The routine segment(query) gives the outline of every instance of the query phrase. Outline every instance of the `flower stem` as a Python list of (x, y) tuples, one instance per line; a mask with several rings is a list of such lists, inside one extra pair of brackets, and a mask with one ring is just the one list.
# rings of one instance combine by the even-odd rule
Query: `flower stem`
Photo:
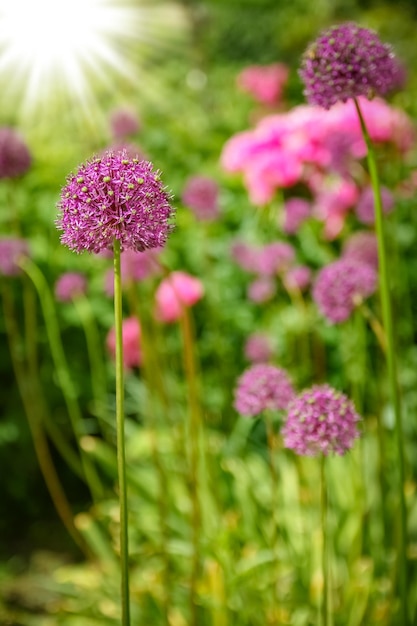
[(322, 453), (320, 460), (320, 474), (321, 496), (321, 518), (322, 540), (322, 565), (323, 587), (321, 606), (321, 626), (329, 626), (329, 564), (328, 541), (328, 500), (327, 493), (326, 470), (325, 466), (326, 462), (326, 458)]
[(185, 305), (180, 318), (180, 323), (183, 340), (184, 358), (184, 368), (187, 381), (189, 404), (189, 425), (188, 434), (190, 445), (190, 491), (192, 503), (192, 538), (193, 548), (192, 567), (190, 585), (190, 592), (191, 626), (198, 626), (197, 599), (197, 586), (200, 567), (200, 559), (199, 552), (201, 515), (198, 489), (199, 485), (199, 446), (201, 419), (201, 414), (199, 401), (198, 380), (194, 351), (193, 329), (189, 312)]
[(121, 571), (122, 626), (130, 626), (129, 567), (128, 536), (127, 503), (127, 493), (125, 447), (124, 404), (124, 382), (123, 359), (122, 312), (122, 295), (120, 253), (120, 241), (114, 238), (114, 305), (115, 327), (115, 357), (116, 379), (116, 418), (117, 440), (117, 457), (119, 492), (120, 518), (120, 547)]
[(392, 310), (389, 287), (386, 248), (385, 243), (381, 194), (380, 185), (374, 148), (358, 101), (354, 100), (360, 123), (362, 132), (367, 148), (367, 159), (374, 197), (376, 234), (378, 243), (379, 283), (382, 311), (382, 318), (386, 339), (386, 358), (388, 375), (395, 418), (395, 429), (397, 449), (397, 457), (399, 477), (400, 518), (399, 537), (399, 553), (398, 566), (399, 576), (400, 612), (401, 624), (407, 626), (409, 617), (407, 594), (407, 561), (406, 552), (407, 514), (404, 489), (405, 475), (405, 465), (403, 443), (403, 432), (400, 394), (398, 380)]
[(64, 399), (80, 453), (83, 475), (94, 499), (98, 499), (103, 494), (103, 488), (95, 468), (91, 461), (80, 447), (81, 438), (85, 433), (82, 414), (79, 405), (76, 392), (71, 377), (61, 337), (53, 300), (46, 279), (38, 267), (26, 257), (21, 263), (22, 268), (32, 281), (38, 293), (44, 315), (45, 325), (58, 382), (63, 394)]

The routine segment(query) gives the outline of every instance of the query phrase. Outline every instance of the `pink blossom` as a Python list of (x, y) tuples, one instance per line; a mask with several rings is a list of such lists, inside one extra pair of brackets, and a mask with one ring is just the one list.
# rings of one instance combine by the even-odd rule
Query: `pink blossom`
[(312, 273), (309, 267), (305, 266), (297, 266), (289, 269), (286, 273), (283, 280), (286, 288), (290, 291), (298, 290), (303, 291), (307, 289), (311, 282)]
[(155, 294), (156, 302), (156, 315), (157, 319), (168, 323), (177, 321), (181, 316), (183, 312), (183, 308), (192, 306), (200, 300), (204, 294), (204, 287), (202, 283), (199, 279), (181, 271), (175, 271), (162, 281), (158, 287)]
[(135, 111), (129, 107), (120, 107), (112, 111), (110, 115), (110, 124), (113, 138), (117, 140), (124, 139), (128, 136), (137, 133), (140, 128), (140, 125), (138, 117)]
[(246, 358), (253, 363), (266, 362), (271, 358), (273, 352), (269, 338), (261, 333), (254, 333), (247, 338), (244, 348), (244, 353)]
[(247, 295), (249, 299), (256, 303), (263, 303), (271, 299), (275, 295), (276, 289), (275, 281), (270, 278), (271, 277), (263, 276), (256, 279), (248, 285)]
[(212, 220), (218, 217), (219, 213), (219, 204), (218, 200), (219, 192), (219, 188), (216, 181), (206, 176), (196, 175), (187, 179), (185, 186), (182, 193), (182, 200), (185, 206), (189, 207), (194, 213), (199, 220)]
[[(142, 361), (142, 355), (140, 343), (141, 335), (141, 328), (138, 319), (135, 317), (130, 317), (123, 320), (122, 327), (123, 349), (123, 361), (125, 368), (130, 369), (141, 365)], [(113, 326), (110, 330), (107, 336), (106, 343), (108, 349), (113, 359), (115, 358), (116, 343), (115, 338), (115, 330)]]
[(285, 410), (293, 399), (295, 395), (292, 383), (287, 373), (284, 369), (271, 365), (259, 363), (251, 366), (239, 377), (234, 393), (235, 397), (234, 404), (235, 409), (241, 414), (248, 417), (253, 417), (261, 413), (266, 410), (274, 411)]
[(258, 254), (258, 248), (239, 240), (237, 240), (232, 243), (230, 251), (232, 259), (244, 270), (250, 272), (257, 272)]
[[(368, 186), (363, 190), (355, 208), (355, 212), (360, 222), (364, 224), (371, 225), (375, 223), (375, 214), (374, 195), (372, 187)], [(381, 193), (381, 201), (383, 213), (387, 214), (393, 210), (394, 206), (394, 198), (389, 189), (385, 187), (381, 187), (380, 191)]]
[(324, 236), (329, 240), (335, 239), (340, 233), (343, 228), (346, 216), (349, 211), (355, 204), (359, 196), (359, 191), (356, 185), (353, 181), (343, 178), (332, 178), (328, 180), (326, 187), (322, 188), (315, 198), (314, 209), (314, 213), (320, 220), (324, 222)]
[(311, 206), (309, 202), (303, 198), (293, 197), (287, 200), (284, 205), (284, 216), (283, 231), (288, 234), (295, 234), (301, 225), (311, 214)]
[(295, 255), (294, 249), (289, 243), (277, 241), (263, 246), (259, 251), (257, 256), (256, 267), (258, 274), (266, 276), (272, 276), (285, 271), (293, 262)]
[(250, 94), (254, 99), (263, 104), (272, 105), (276, 104), (282, 97), (283, 89), (288, 80), (289, 72), (288, 67), (281, 63), (276, 63), (269, 65), (255, 65), (245, 68), (237, 77), (237, 85), (243, 91)]
[(77, 297), (85, 294), (87, 287), (87, 281), (85, 275), (77, 272), (66, 272), (59, 277), (55, 285), (55, 295), (57, 299), (62, 302), (70, 301)]
[(378, 269), (378, 250), (377, 239), (375, 233), (368, 231), (357, 231), (350, 236), (346, 241), (343, 247), (342, 257), (352, 259), (359, 262), (368, 264), (376, 270)]

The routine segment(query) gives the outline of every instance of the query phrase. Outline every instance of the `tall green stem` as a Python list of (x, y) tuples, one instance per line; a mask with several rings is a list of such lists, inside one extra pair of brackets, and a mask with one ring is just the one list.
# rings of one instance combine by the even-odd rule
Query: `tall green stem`
[(74, 388), (61, 338), (58, 321), (56, 315), (54, 304), (46, 279), (38, 267), (26, 257), (21, 263), (23, 269), (32, 281), (38, 293), (44, 315), (46, 331), (48, 336), (51, 352), (59, 385), (62, 391), (67, 410), (80, 452), (83, 473), (86, 481), (94, 498), (98, 499), (102, 494), (103, 490), (100, 480), (95, 468), (80, 446), (80, 440), (85, 433), (82, 414), (79, 405), (75, 388)]
[(125, 457), (125, 435), (124, 412), (124, 382), (123, 359), (122, 312), (122, 294), (120, 257), (121, 253), (119, 240), (114, 239), (114, 305), (115, 327), (115, 357), (116, 379), (116, 419), (117, 441), (117, 457), (120, 512), (120, 547), (121, 571), (122, 626), (130, 626), (129, 568), (127, 502), (126, 462)]
[(328, 540), (328, 498), (327, 493), (326, 470), (325, 466), (326, 462), (326, 458), (322, 453), (320, 461), (320, 474), (321, 496), (321, 518), (322, 540), (322, 563), (323, 589), (321, 605), (321, 626), (329, 626), (329, 563)]
[(189, 405), (189, 428), (188, 432), (190, 445), (190, 488), (192, 504), (193, 555), (190, 588), (191, 626), (198, 626), (197, 603), (197, 587), (200, 564), (199, 548), (201, 516), (199, 496), (198, 492), (199, 482), (199, 447), (201, 416), (199, 400), (198, 379), (194, 353), (193, 331), (189, 311), (185, 305), (180, 318), (180, 323), (183, 340), (184, 358), (184, 367), (187, 380)]
[(398, 562), (399, 578), (400, 610), (401, 624), (407, 626), (409, 622), (409, 616), (407, 594), (407, 558), (406, 554), (407, 524), (407, 514), (404, 489), (405, 475), (405, 467), (403, 443), (403, 431), (400, 393), (398, 380), (392, 310), (389, 288), (389, 282), (383, 220), (383, 215), (380, 185), (374, 149), (358, 102), (355, 98), (355, 105), (358, 114), (362, 132), (367, 148), (367, 159), (374, 197), (376, 233), (378, 242), (379, 282), (383, 324), (386, 338), (386, 360), (392, 401), (394, 409), (399, 479), (400, 516), (399, 539), (399, 557)]

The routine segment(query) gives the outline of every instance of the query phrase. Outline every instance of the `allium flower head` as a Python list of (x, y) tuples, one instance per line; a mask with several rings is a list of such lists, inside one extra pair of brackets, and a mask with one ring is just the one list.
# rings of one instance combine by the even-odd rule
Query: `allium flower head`
[[(374, 196), (372, 188), (369, 186), (364, 189), (355, 208), (355, 211), (359, 221), (364, 224), (371, 225), (375, 223), (375, 211)], [(394, 198), (390, 190), (385, 187), (381, 187), (380, 191), (381, 193), (381, 201), (383, 212), (386, 214), (392, 211), (394, 207)]]
[(269, 276), (273, 276), (286, 270), (293, 262), (295, 254), (294, 248), (289, 243), (277, 241), (266, 245), (261, 248), (258, 254), (257, 265), (257, 271), (260, 275)]
[(255, 416), (268, 409), (276, 411), (281, 410), (286, 410), (288, 405), (295, 395), (293, 387), (289, 377), (285, 370), (272, 365), (264, 364), (256, 364), (247, 369), (238, 379), (235, 391), (234, 408), (242, 415), (249, 417)]
[(32, 159), (31, 155), (27, 146), (18, 133), (11, 128), (4, 127), (0, 129), (0, 179), (7, 178), (14, 178), (25, 174), (31, 165)]
[(219, 206), (218, 201), (219, 189), (216, 181), (206, 176), (198, 175), (189, 178), (186, 183), (182, 193), (182, 200), (185, 206), (189, 207), (194, 213), (197, 218), (203, 221), (217, 218), (219, 213)]
[[(123, 320), (122, 325), (123, 357), (124, 366), (127, 370), (141, 365), (142, 361), (142, 355), (140, 343), (141, 335), (141, 328), (138, 319), (135, 317), (130, 317)], [(109, 351), (112, 357), (115, 358), (116, 346), (115, 333), (115, 329), (113, 326), (107, 335), (106, 344)]]
[(29, 256), (29, 249), (28, 244), (25, 240), (16, 238), (0, 238), (0, 274), (7, 276), (18, 276), (22, 271), (18, 263), (21, 258), (25, 256)]
[(244, 353), (247, 360), (253, 363), (267, 362), (269, 360), (273, 353), (271, 344), (267, 336), (259, 333), (254, 333), (247, 338), (244, 348)]
[(377, 272), (370, 265), (348, 258), (342, 258), (322, 268), (316, 279), (313, 290), (313, 298), (322, 314), (332, 323), (339, 323), (348, 319), (355, 308), (362, 300), (375, 292), (377, 283)]
[(312, 272), (308, 266), (301, 265), (289, 269), (286, 273), (283, 279), (285, 285), (288, 290), (291, 291), (297, 290), (302, 291), (306, 290), (309, 285), (310, 285)]
[(129, 248), (138, 251), (163, 246), (172, 228), (173, 209), (170, 204), (170, 196), (164, 188), (158, 172), (154, 171), (151, 162), (128, 158), (126, 151), (117, 152), (108, 151), (102, 157), (98, 157), (81, 165), (76, 173), (69, 176), (63, 189), (58, 207), (60, 212), (57, 222), (58, 229), (62, 231), (61, 242), (77, 252), (87, 251), (96, 253), (112, 248), (114, 239), (119, 239), (122, 251)]
[(332, 453), (343, 455), (353, 447), (354, 442), (359, 436), (358, 423), (361, 419), (357, 413), (353, 404), (347, 396), (325, 384), (314, 386), (298, 395), (289, 405), (286, 422), (282, 430), (284, 446), (295, 451), (298, 455), (315, 456), (322, 454), (326, 456)]
[(75, 272), (68, 272), (61, 275), (58, 279), (55, 285), (55, 295), (58, 300), (62, 302), (70, 301), (79, 296), (85, 294), (87, 287), (87, 281), (85, 275)]
[(311, 206), (309, 202), (303, 198), (293, 197), (285, 201), (284, 210), (284, 218), (283, 229), (286, 234), (293, 234), (297, 232), (301, 225), (311, 214)]
[(135, 111), (127, 107), (119, 108), (112, 111), (110, 117), (110, 125), (113, 138), (117, 140), (123, 139), (138, 132), (140, 128), (139, 121)]
[(252, 301), (259, 304), (266, 302), (272, 299), (276, 292), (276, 286), (275, 282), (271, 277), (267, 276), (260, 276), (254, 280), (248, 285), (247, 292), (247, 297)]
[(359, 262), (368, 264), (376, 270), (378, 269), (378, 254), (377, 237), (373, 232), (367, 231), (357, 231), (350, 236), (346, 241), (343, 247), (343, 258), (347, 258), (355, 260)]
[(305, 86), (305, 95), (309, 103), (321, 106), (328, 109), (339, 101), (345, 102), (349, 99), (364, 96), (370, 99), (377, 95), (382, 96), (402, 86), (405, 77), (403, 68), (389, 45), (382, 42), (374, 31), (359, 26), (354, 23), (348, 22), (333, 27), (321, 33), (315, 42), (310, 45), (304, 54), (300, 74)]

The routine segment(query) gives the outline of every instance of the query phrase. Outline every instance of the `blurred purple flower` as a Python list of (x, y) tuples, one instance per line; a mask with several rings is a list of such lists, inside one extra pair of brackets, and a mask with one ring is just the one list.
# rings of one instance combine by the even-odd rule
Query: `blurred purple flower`
[(83, 274), (75, 272), (68, 272), (61, 275), (58, 279), (55, 285), (55, 295), (57, 299), (62, 302), (70, 301), (77, 297), (85, 294), (87, 287), (87, 279)]
[[(123, 287), (130, 282), (139, 282), (147, 278), (157, 274), (160, 270), (160, 266), (157, 259), (158, 249), (146, 250), (142, 252), (137, 252), (128, 248), (121, 255), (121, 276)], [(107, 295), (112, 297), (114, 294), (114, 274), (113, 269), (110, 269), (105, 276), (105, 291)]]
[(232, 243), (230, 251), (232, 259), (244, 270), (250, 272), (256, 272), (257, 268), (258, 250), (254, 247), (242, 241), (237, 240)]
[(32, 162), (32, 157), (26, 144), (18, 133), (10, 127), (2, 127), (0, 130), (0, 179), (18, 177), (26, 173)]
[(261, 276), (250, 283), (247, 290), (247, 295), (250, 300), (256, 303), (261, 303), (265, 302), (269, 300), (275, 295), (276, 291), (276, 286), (274, 281), (272, 278), (265, 276)]
[(257, 261), (257, 272), (262, 275), (267, 276), (273, 276), (279, 273), (286, 271), (293, 261), (295, 256), (294, 248), (290, 244), (283, 242), (274, 242), (264, 246), (264, 247), (259, 250)]
[(0, 238), (0, 274), (7, 276), (16, 276), (20, 274), (22, 270), (18, 264), (21, 258), (30, 256), (28, 242), (24, 239), (12, 238)]
[(378, 254), (377, 237), (373, 232), (367, 231), (359, 231), (352, 234), (345, 242), (343, 249), (343, 258), (352, 259), (359, 262), (368, 264), (376, 270), (378, 269)]
[(362, 300), (375, 292), (377, 284), (377, 273), (370, 265), (347, 258), (342, 258), (322, 268), (316, 279), (313, 290), (313, 298), (322, 314), (332, 323), (339, 323), (348, 319), (355, 308)]
[(115, 140), (122, 140), (137, 133), (140, 129), (140, 125), (138, 117), (136, 113), (133, 109), (126, 107), (121, 107), (112, 111), (110, 115), (110, 124), (112, 135)]
[(293, 197), (284, 202), (284, 216), (283, 231), (287, 234), (295, 234), (301, 225), (311, 214), (311, 206), (309, 202), (303, 198)]
[(240, 414), (248, 417), (252, 417), (261, 413), (265, 410), (286, 410), (290, 401), (294, 398), (294, 390), (289, 377), (286, 371), (280, 368), (266, 364), (255, 364), (246, 370), (238, 379), (235, 391), (234, 407)]
[(290, 291), (295, 290), (304, 291), (309, 286), (311, 281), (312, 273), (309, 267), (305, 266), (297, 266), (289, 269), (286, 273), (284, 277), (284, 282), (286, 289)]
[(265, 335), (258, 333), (254, 333), (247, 338), (244, 348), (244, 352), (246, 359), (254, 363), (267, 362), (271, 357), (273, 353), (270, 341)]
[(382, 43), (377, 34), (372, 30), (347, 22), (324, 31), (318, 37), (307, 49), (303, 56), (302, 65), (299, 73), (305, 87), (304, 93), (309, 103), (328, 109), (338, 102), (345, 102), (349, 99), (364, 96), (370, 99), (377, 95), (382, 96), (402, 86), (405, 79), (405, 72), (388, 44)]
[[(374, 197), (372, 187), (369, 186), (364, 189), (356, 205), (355, 212), (359, 221), (364, 224), (371, 225), (375, 223), (375, 212)], [(394, 198), (389, 189), (385, 187), (381, 187), (381, 200), (383, 212), (386, 214), (392, 211), (394, 207)]]
[(216, 181), (208, 177), (200, 175), (196, 175), (189, 178), (186, 183), (182, 193), (182, 201), (184, 205), (191, 209), (199, 220), (206, 221), (216, 219), (219, 214), (219, 205), (218, 201), (219, 189)]
[(104, 156), (96, 158), (81, 165), (76, 173), (69, 176), (63, 189), (58, 207), (60, 212), (56, 222), (58, 229), (62, 231), (61, 242), (77, 252), (87, 251), (98, 253), (113, 246), (114, 239), (120, 240), (121, 250), (130, 249), (141, 251), (152, 248), (162, 247), (173, 228), (172, 220), (174, 211), (170, 203), (170, 198), (161, 181), (159, 173), (153, 170), (152, 163), (129, 158), (125, 150), (118, 152), (107, 151)]
[(322, 454), (327, 456), (331, 453), (343, 455), (354, 446), (354, 442), (360, 435), (357, 424), (361, 419), (348, 397), (332, 388), (328, 384), (314, 386), (298, 395), (289, 405), (286, 422), (282, 429), (282, 433), (285, 447), (294, 450), (298, 455), (315, 456)]

